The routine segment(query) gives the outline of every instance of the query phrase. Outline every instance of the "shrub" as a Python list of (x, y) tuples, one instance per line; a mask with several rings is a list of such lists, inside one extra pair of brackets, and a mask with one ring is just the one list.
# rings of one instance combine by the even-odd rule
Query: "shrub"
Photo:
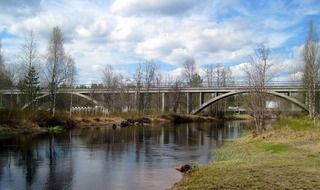
[(22, 111), (17, 109), (0, 109), (0, 124), (18, 124), (22, 122), (24, 118), (24, 115)]

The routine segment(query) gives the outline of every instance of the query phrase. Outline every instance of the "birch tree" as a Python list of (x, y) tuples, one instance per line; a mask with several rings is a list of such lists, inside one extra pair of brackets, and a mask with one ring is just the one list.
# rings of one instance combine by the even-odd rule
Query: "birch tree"
[(60, 85), (66, 81), (70, 75), (71, 70), (70, 63), (64, 49), (64, 42), (63, 35), (60, 28), (57, 26), (52, 29), (52, 31), (48, 45), (47, 60), (46, 64), (47, 72), (47, 78), (49, 83), (48, 88), (49, 86), (50, 100), (50, 104), (49, 106), (51, 115), (53, 116), (55, 115), (56, 107), (56, 96), (59, 85)]
[(315, 118), (316, 114), (318, 110), (316, 109), (318, 104), (317, 99), (318, 99), (317, 95), (317, 91), (319, 88), (319, 71), (320, 67), (319, 52), (319, 43), (317, 35), (316, 29), (312, 21), (311, 21), (309, 25), (309, 29), (307, 38), (303, 48), (302, 57), (302, 59), (304, 64), (303, 79), (304, 87), (306, 91), (306, 102), (309, 112), (309, 116), (311, 119)]
[(143, 83), (142, 85), (143, 77), (143, 69), (140, 63), (139, 64), (137, 68), (135, 73), (134, 78), (136, 82), (136, 92), (135, 97), (136, 107), (139, 114), (140, 114), (140, 113), (143, 108), (143, 100), (141, 96), (141, 93), (140, 93)]
[(249, 99), (248, 101), (249, 105), (249, 109), (253, 117), (255, 126), (254, 132), (255, 136), (258, 132), (262, 132), (265, 129), (264, 122), (266, 118), (266, 103), (267, 97), (265, 92), (266, 88), (266, 83), (272, 79), (272, 74), (271, 76), (270, 69), (272, 65), (270, 58), (270, 49), (262, 44), (256, 49), (255, 54), (250, 57), (249, 66), (245, 70), (246, 75), (249, 88)]
[(0, 88), (5, 88), (10, 86), (11, 84), (11, 82), (8, 75), (7, 74), (5, 67), (5, 63), (2, 49), (2, 40), (0, 37)]
[[(39, 55), (37, 49), (37, 45), (35, 37), (33, 31), (30, 31), (28, 35), (25, 39), (25, 41), (21, 48), (21, 52), (19, 57), (23, 66), (24, 70), (25, 75), (23, 79), (19, 82), (20, 84), (18, 85), (22, 91), (23, 91), (26, 96), (26, 100), (27, 102), (31, 102), (38, 96), (40, 89), (39, 83), (40, 84), (38, 73), (36, 67), (39, 63)], [(32, 105), (32, 108), (34, 108), (34, 105)]]
[(150, 110), (151, 108), (151, 95), (149, 92), (150, 88), (155, 85), (157, 66), (154, 62), (150, 61), (147, 61), (145, 64), (144, 81), (146, 89), (146, 92), (144, 98), (143, 106), (143, 110)]
[(183, 62), (182, 67), (183, 65), (183, 75), (188, 85), (189, 83), (190, 85), (190, 82), (194, 76), (197, 72), (196, 71), (196, 64), (194, 59), (192, 58), (188, 58)]

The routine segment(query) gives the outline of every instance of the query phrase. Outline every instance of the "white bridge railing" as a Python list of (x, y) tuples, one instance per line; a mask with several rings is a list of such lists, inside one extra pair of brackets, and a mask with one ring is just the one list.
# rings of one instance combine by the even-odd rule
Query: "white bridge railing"
[[(147, 84), (143, 83), (139, 84), (126, 83), (121, 85), (115, 86), (106, 86), (102, 84), (77, 84), (73, 86), (60, 85), (57, 89), (61, 92), (69, 92), (71, 91), (75, 93), (80, 92), (78, 93), (89, 92), (94, 92), (95, 90), (100, 91), (104, 91), (108, 92), (109, 91), (133, 91), (139, 89), (143, 91), (150, 89), (154, 91), (159, 90), (157, 91), (165, 90), (169, 91), (171, 89), (179, 88), (187, 91), (188, 89), (192, 90), (193, 89), (242, 89), (251, 88), (247, 81), (233, 81), (235, 82), (215, 83), (210, 83), (204, 82), (200, 84), (196, 85), (191, 85), (186, 82), (174, 82), (157, 84), (151, 83), (153, 84)], [(292, 81), (271, 81), (265, 83), (265, 88), (276, 89), (300, 89), (304, 86), (302, 82)], [(16, 87), (12, 87), (9, 89), (4, 89), (0, 90), (0, 94), (21, 94), (20, 90)], [(42, 87), (42, 93), (49, 93), (48, 87)]]

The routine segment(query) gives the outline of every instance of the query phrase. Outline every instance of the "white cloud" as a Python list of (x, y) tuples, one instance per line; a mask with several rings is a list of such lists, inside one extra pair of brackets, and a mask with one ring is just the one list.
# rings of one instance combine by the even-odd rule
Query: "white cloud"
[[(138, 60), (150, 59), (178, 66), (188, 57), (194, 57), (199, 66), (211, 63), (219, 63), (237, 64), (231, 67), (235, 75), (242, 75), (241, 68), (249, 55), (253, 53), (256, 44), (264, 43), (273, 48), (287, 48), (293, 55), (285, 55), (277, 60), (279, 70), (291, 69), (293, 65), (297, 64), (301, 47), (298, 41), (293, 43), (295, 47), (287, 46), (287, 42), (302, 37), (298, 35), (301, 29), (287, 30), (301, 22), (307, 13), (319, 14), (319, 8), (310, 6), (316, 4), (293, 2), (299, 6), (287, 12), (283, 11), (287, 6), (282, 3), (267, 3), (264, 10), (252, 10), (243, 3), (232, 0), (216, 1), (206, 0), (202, 1), (188, 0), (118, 0), (107, 2), (100, 0), (95, 1), (87, 0), (81, 1), (73, 0), (47, 1), (34, 0), (30, 1), (0, 1), (1, 12), (0, 17), (0, 33), (10, 34), (15, 37), (4, 39), (4, 48), (8, 53), (7, 58), (12, 60), (22, 39), (28, 30), (33, 29), (39, 38), (39, 50), (44, 55), (52, 26), (59, 25), (65, 36), (65, 43), (66, 51), (72, 54), (75, 58), (79, 68), (79, 73), (87, 78), (93, 78), (97, 76), (97, 72), (106, 64), (120, 65), (134, 63)], [(180, 73), (179, 68), (171, 73)], [(278, 18), (279, 10), (281, 14)]]
[(112, 4), (111, 8), (111, 12), (118, 13), (124, 15), (131, 15), (152, 14), (161, 14), (159, 15), (166, 14), (177, 14), (185, 12), (189, 10), (199, 2), (192, 0), (117, 0)]

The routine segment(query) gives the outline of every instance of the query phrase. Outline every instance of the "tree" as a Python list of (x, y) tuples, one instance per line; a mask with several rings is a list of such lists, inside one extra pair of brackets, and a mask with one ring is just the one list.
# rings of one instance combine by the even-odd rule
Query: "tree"
[[(232, 76), (232, 72), (231, 72), (230, 68), (223, 66), (222, 65), (218, 63), (219, 64), (212, 64), (206, 65), (205, 70), (205, 76), (208, 87), (214, 87), (225, 86), (233, 82), (234, 80)], [(209, 110), (211, 115), (215, 115), (215, 117), (220, 118), (224, 118), (228, 103), (230, 103), (230, 99), (226, 98), (215, 103), (211, 106), (210, 105), (210, 110)]]
[(48, 88), (49, 86), (50, 98), (50, 105), (49, 105), (51, 115), (53, 116), (55, 115), (56, 103), (56, 96), (59, 85), (60, 85), (66, 81), (71, 76), (70, 74), (72, 70), (71, 68), (70, 61), (68, 61), (68, 57), (65, 52), (63, 44), (64, 44), (63, 36), (60, 28), (56, 26), (56, 27), (53, 28), (48, 46), (47, 61), (46, 65), (47, 67), (47, 78), (49, 83)]
[(317, 99), (317, 91), (319, 87), (319, 72), (320, 66), (319, 47), (319, 43), (317, 35), (316, 29), (312, 21), (311, 21), (309, 25), (309, 29), (307, 38), (305, 43), (304, 46), (302, 54), (302, 59), (304, 64), (303, 79), (304, 87), (306, 90), (306, 103), (308, 107), (309, 112), (309, 116), (310, 118), (314, 118), (315, 117), (317, 112), (316, 108), (318, 104)]
[(143, 69), (140, 63), (139, 64), (137, 68), (135, 73), (134, 78), (136, 82), (136, 92), (135, 97), (136, 107), (139, 114), (140, 114), (141, 111), (143, 107), (143, 99), (141, 97), (140, 90), (141, 92), (143, 77)]
[[(123, 86), (122, 82), (123, 78), (121, 74), (116, 73), (111, 65), (106, 65), (103, 71), (103, 82), (105, 87), (113, 91), (119, 90), (122, 91), (122, 89), (121, 87)], [(117, 94), (113, 93), (109, 93), (104, 95), (106, 105), (110, 111), (116, 111), (116, 110), (121, 112), (124, 104), (123, 99), (124, 94), (123, 93)]]
[[(73, 58), (74, 57), (68, 56), (68, 64), (67, 64), (70, 70), (67, 82), (72, 90), (73, 92), (75, 80), (76, 74), (77, 72), (76, 71), (75, 62)], [(72, 115), (73, 99), (73, 93), (71, 93), (70, 96), (69, 113), (69, 117), (73, 116)]]
[(253, 132), (255, 136), (258, 132), (262, 132), (265, 128), (264, 123), (266, 116), (266, 103), (267, 97), (265, 92), (266, 88), (266, 83), (272, 79), (272, 74), (271, 76), (270, 69), (272, 65), (269, 57), (270, 53), (270, 49), (266, 47), (266, 46), (262, 44), (256, 50), (254, 55), (250, 57), (249, 66), (244, 69), (246, 75), (249, 88), (249, 99), (248, 101), (249, 105), (249, 109), (254, 119), (255, 128)]
[(210, 64), (205, 66), (205, 75), (206, 81), (209, 87), (218, 86), (225, 86), (229, 83), (232, 83), (234, 80), (232, 76), (232, 72), (231, 72), (230, 68), (222, 66), (221, 64)]
[(202, 85), (203, 80), (202, 79), (200, 75), (196, 73), (192, 76), (192, 77), (190, 81), (189, 82), (189, 86), (192, 87), (201, 87)]
[(151, 95), (149, 92), (150, 88), (155, 84), (156, 80), (156, 76), (157, 66), (154, 62), (150, 61), (146, 61), (145, 64), (144, 81), (146, 89), (146, 93), (144, 94), (143, 103), (143, 110), (150, 110), (151, 106)]
[[(31, 101), (35, 100), (39, 93), (40, 89), (40, 83), (39, 79), (38, 74), (35, 69), (34, 66), (31, 66), (24, 78), (24, 79), (21, 85), (21, 89), (24, 94), (26, 94), (26, 97), (28, 102), (33, 102)], [(34, 106), (31, 107), (34, 108)]]
[(174, 84), (170, 90), (172, 94), (172, 98), (173, 110), (174, 113), (177, 113), (179, 105), (180, 105), (181, 101), (181, 94), (182, 96), (181, 89), (182, 83), (178, 80), (180, 79), (176, 79), (174, 83)]
[(192, 58), (188, 58), (183, 62), (182, 67), (183, 65), (183, 75), (188, 85), (189, 83), (190, 85), (190, 82), (196, 73), (196, 64), (194, 59)]
[(19, 85), (18, 85), (24, 94), (26, 94), (26, 98), (27, 102), (31, 102), (36, 98), (39, 93), (40, 90), (38, 73), (35, 68), (39, 61), (39, 56), (37, 52), (37, 44), (34, 35), (33, 31), (30, 31), (29, 35), (26, 37), (25, 42), (22, 46), (21, 49), (20, 59), (22, 63), (27, 69), (25, 73), (23, 78), (19, 80)]
[(2, 41), (0, 37), (0, 88), (5, 88), (10, 86), (11, 84), (11, 82), (9, 76), (7, 74), (5, 67), (5, 63), (2, 50)]
[(113, 85), (113, 79), (114, 71), (112, 66), (110, 65), (106, 65), (103, 71), (103, 82), (106, 88), (111, 88)]
[(27, 66), (28, 70), (29, 69), (33, 66), (36, 66), (39, 60), (39, 56), (37, 48), (37, 44), (33, 31), (31, 30), (28, 35), (25, 39), (25, 43), (22, 45), (21, 50), (21, 54), (20, 58), (23, 64)]
[(2, 49), (2, 40), (0, 37), (0, 68), (1, 74), (4, 74), (5, 67), (4, 63), (4, 59)]

